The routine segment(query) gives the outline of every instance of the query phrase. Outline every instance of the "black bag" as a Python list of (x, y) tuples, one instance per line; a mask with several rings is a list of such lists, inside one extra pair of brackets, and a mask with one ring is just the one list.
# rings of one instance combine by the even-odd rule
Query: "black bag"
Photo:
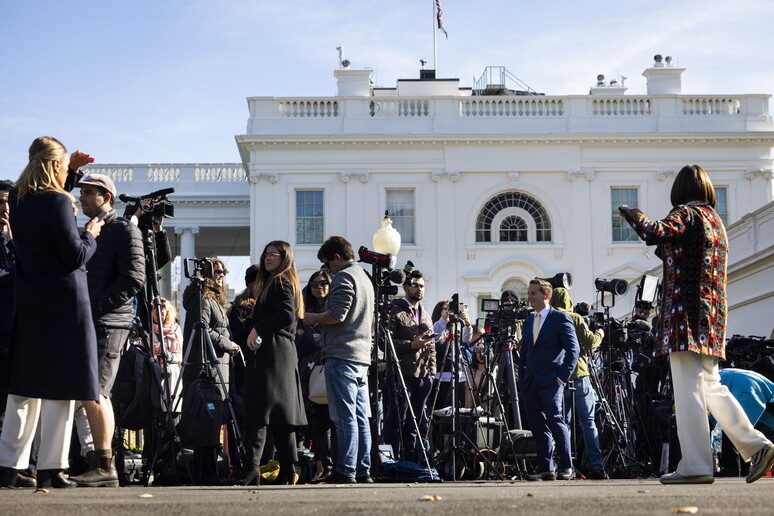
[(205, 446), (217, 446), (220, 442), (220, 429), (223, 423), (224, 406), (225, 406), (223, 395), (215, 382), (208, 378), (198, 378), (184, 388), (181, 421), (177, 427), (183, 446), (190, 448)]
[(139, 430), (149, 426), (152, 422), (154, 414), (160, 409), (160, 367), (158, 363), (142, 346), (133, 343), (124, 352), (121, 358), (114, 385), (111, 391), (111, 400), (115, 414), (116, 426), (131, 430)]

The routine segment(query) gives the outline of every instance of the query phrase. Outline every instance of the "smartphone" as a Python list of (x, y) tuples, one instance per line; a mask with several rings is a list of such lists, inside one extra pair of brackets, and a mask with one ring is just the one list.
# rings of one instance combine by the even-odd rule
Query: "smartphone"
[(433, 333), (427, 336), (430, 337), (431, 337), (436, 339), (441, 335), (437, 333)]
[(100, 220), (104, 219), (108, 214), (110, 212), (102, 212), (97, 215), (97, 219)]

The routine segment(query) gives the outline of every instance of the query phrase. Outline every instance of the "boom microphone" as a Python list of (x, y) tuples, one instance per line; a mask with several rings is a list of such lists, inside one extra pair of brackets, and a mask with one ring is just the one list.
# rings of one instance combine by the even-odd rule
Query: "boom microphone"
[(389, 273), (389, 278), (392, 283), (399, 284), (403, 284), (406, 279), (406, 275), (404, 271), (399, 269), (392, 269)]
[(636, 320), (629, 323), (629, 329), (640, 332), (652, 332), (652, 325), (644, 320)]

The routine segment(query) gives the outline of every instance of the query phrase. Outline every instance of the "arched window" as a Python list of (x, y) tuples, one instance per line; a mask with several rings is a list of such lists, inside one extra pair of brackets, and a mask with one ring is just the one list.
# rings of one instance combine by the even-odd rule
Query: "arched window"
[(499, 227), (500, 235), (500, 242), (527, 242), (527, 224), (521, 217), (514, 215), (509, 215), (504, 218)]
[(551, 242), (551, 224), (546, 210), (537, 200), (529, 195), (519, 192), (504, 192), (494, 197), (487, 202), (479, 213), (476, 226), (476, 242)]

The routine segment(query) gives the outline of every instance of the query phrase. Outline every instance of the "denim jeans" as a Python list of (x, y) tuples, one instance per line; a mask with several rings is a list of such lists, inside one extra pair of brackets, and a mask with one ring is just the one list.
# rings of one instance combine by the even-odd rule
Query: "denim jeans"
[[(590, 378), (586, 376), (572, 381), (575, 388), (574, 399), (575, 407), (579, 423), (582, 430), (585, 447), (589, 462), (592, 468), (603, 470), (603, 461), (599, 443), (598, 432), (595, 422), (594, 416), (596, 397), (595, 393), (591, 387)], [(569, 426), (572, 420), (572, 392), (569, 390), (565, 390), (565, 420)]]
[(336, 428), (338, 447), (336, 469), (340, 474), (351, 477), (369, 475), (371, 463), (371, 435), (367, 411), (369, 399), (367, 382), (368, 366), (344, 360), (327, 358), (324, 367), (330, 417)]

